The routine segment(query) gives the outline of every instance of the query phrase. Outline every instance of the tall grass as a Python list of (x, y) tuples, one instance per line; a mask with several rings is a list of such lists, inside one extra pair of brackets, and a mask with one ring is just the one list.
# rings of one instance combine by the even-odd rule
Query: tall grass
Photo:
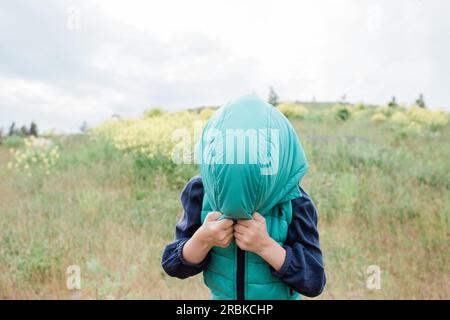
[[(117, 299), (140, 298), (209, 298), (200, 276), (183, 281), (167, 277), (160, 267), (162, 249), (174, 236), (174, 227), (181, 214), (179, 193), (183, 185), (197, 171), (194, 165), (174, 165), (165, 158), (136, 156), (117, 150), (110, 142), (84, 135), (55, 138), (55, 142), (60, 148), (60, 157), (49, 176), (40, 174), (39, 170), (31, 168), (31, 176), (6, 168), (12, 156), (6, 146), (0, 146), (0, 298), (80, 298)], [(438, 135), (397, 135), (395, 130), (386, 130), (370, 121), (371, 113), (356, 119), (353, 115), (345, 121), (310, 111), (303, 119), (292, 119), (294, 126), (299, 133), (311, 166), (302, 184), (315, 201), (319, 214), (319, 228), (328, 281), (322, 298), (402, 299), (450, 298), (450, 264), (448, 252), (449, 243), (450, 183), (450, 129), (447, 124)], [(66, 288), (66, 268), (77, 264), (81, 269), (82, 291), (71, 291)], [(381, 290), (369, 290), (366, 286), (366, 267), (377, 264), (382, 270)]]

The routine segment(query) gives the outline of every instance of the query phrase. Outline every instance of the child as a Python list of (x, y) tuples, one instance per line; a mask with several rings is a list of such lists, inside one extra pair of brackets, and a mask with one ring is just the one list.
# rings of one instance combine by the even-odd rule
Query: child
[(183, 279), (203, 272), (205, 284), (210, 288), (213, 299), (299, 299), (301, 294), (312, 297), (319, 295), (325, 286), (325, 276), (317, 228), (317, 213), (312, 200), (299, 184), (308, 167), (304, 151), (294, 130), (287, 119), (275, 108), (253, 95), (248, 95), (221, 107), (206, 124), (197, 148), (196, 158), (199, 163), (200, 175), (193, 178), (187, 183), (181, 194), (181, 200), (184, 210), (182, 217), (176, 226), (176, 239), (165, 247), (162, 259), (162, 266), (169, 275)]

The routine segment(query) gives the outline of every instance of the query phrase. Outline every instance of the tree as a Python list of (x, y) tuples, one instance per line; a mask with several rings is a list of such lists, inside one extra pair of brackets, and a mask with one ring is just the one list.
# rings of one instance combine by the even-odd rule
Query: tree
[(19, 134), (23, 137), (25, 137), (29, 135), (30, 133), (27, 127), (23, 125), (20, 129), (20, 133)]
[(36, 137), (38, 137), (38, 129), (37, 125), (33, 120), (30, 125), (29, 134), (32, 135)]
[(423, 94), (420, 94), (419, 98), (416, 101), (416, 105), (420, 107), (421, 108), (426, 108), (425, 100), (424, 99)]
[(3, 136), (3, 128), (0, 128), (0, 146), (2, 144)]
[(341, 104), (346, 104), (347, 102), (347, 95), (345, 93), (341, 96), (340, 101)]
[(274, 106), (277, 106), (279, 103), (278, 99), (279, 99), (278, 95), (277, 94), (272, 86), (270, 86), (269, 91), (270, 89), (269, 93), (268, 102)]
[(15, 126), (15, 122), (12, 122), (12, 123), (9, 128), (8, 135), (8, 136), (12, 136), (17, 134)]
[(388, 104), (389, 107), (393, 108), (398, 107), (398, 105), (396, 101), (396, 97), (394, 95), (391, 100)]
[(89, 128), (88, 129), (88, 125), (86, 121), (84, 121), (80, 127), (80, 130), (82, 133), (86, 133), (87, 132)]

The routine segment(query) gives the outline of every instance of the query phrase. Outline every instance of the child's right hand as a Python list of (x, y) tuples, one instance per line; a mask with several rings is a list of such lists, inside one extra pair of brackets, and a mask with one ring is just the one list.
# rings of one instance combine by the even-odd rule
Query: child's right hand
[(218, 220), (221, 216), (221, 212), (210, 212), (206, 217), (204, 222), (200, 228), (198, 229), (201, 240), (210, 248), (216, 246), (224, 248), (230, 244), (233, 239), (233, 226), (234, 222), (230, 219), (226, 219)]

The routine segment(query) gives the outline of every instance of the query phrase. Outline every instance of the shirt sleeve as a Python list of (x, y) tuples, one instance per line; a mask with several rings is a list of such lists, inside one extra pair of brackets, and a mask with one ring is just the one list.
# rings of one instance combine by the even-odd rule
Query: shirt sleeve
[(193, 177), (186, 185), (181, 193), (180, 199), (183, 207), (183, 213), (181, 218), (176, 225), (175, 232), (175, 239), (165, 247), (162, 258), (162, 266), (166, 273), (171, 276), (183, 279), (197, 274), (203, 271), (206, 267), (209, 260), (209, 254), (200, 264), (193, 264), (186, 261), (183, 257), (182, 252), (184, 244), (189, 240), (201, 225), (201, 214), (203, 198), (203, 185), (200, 177)]
[(286, 258), (280, 270), (271, 269), (272, 274), (278, 277), (285, 283), (293, 289), (301, 294), (311, 297), (317, 296), (322, 292), (326, 282), (322, 254), (319, 243), (319, 234), (317, 228), (317, 211), (313, 202), (307, 193), (302, 190), (302, 197), (292, 200), (293, 212), (293, 218), (288, 230), (287, 238), (284, 247), (286, 251)]

